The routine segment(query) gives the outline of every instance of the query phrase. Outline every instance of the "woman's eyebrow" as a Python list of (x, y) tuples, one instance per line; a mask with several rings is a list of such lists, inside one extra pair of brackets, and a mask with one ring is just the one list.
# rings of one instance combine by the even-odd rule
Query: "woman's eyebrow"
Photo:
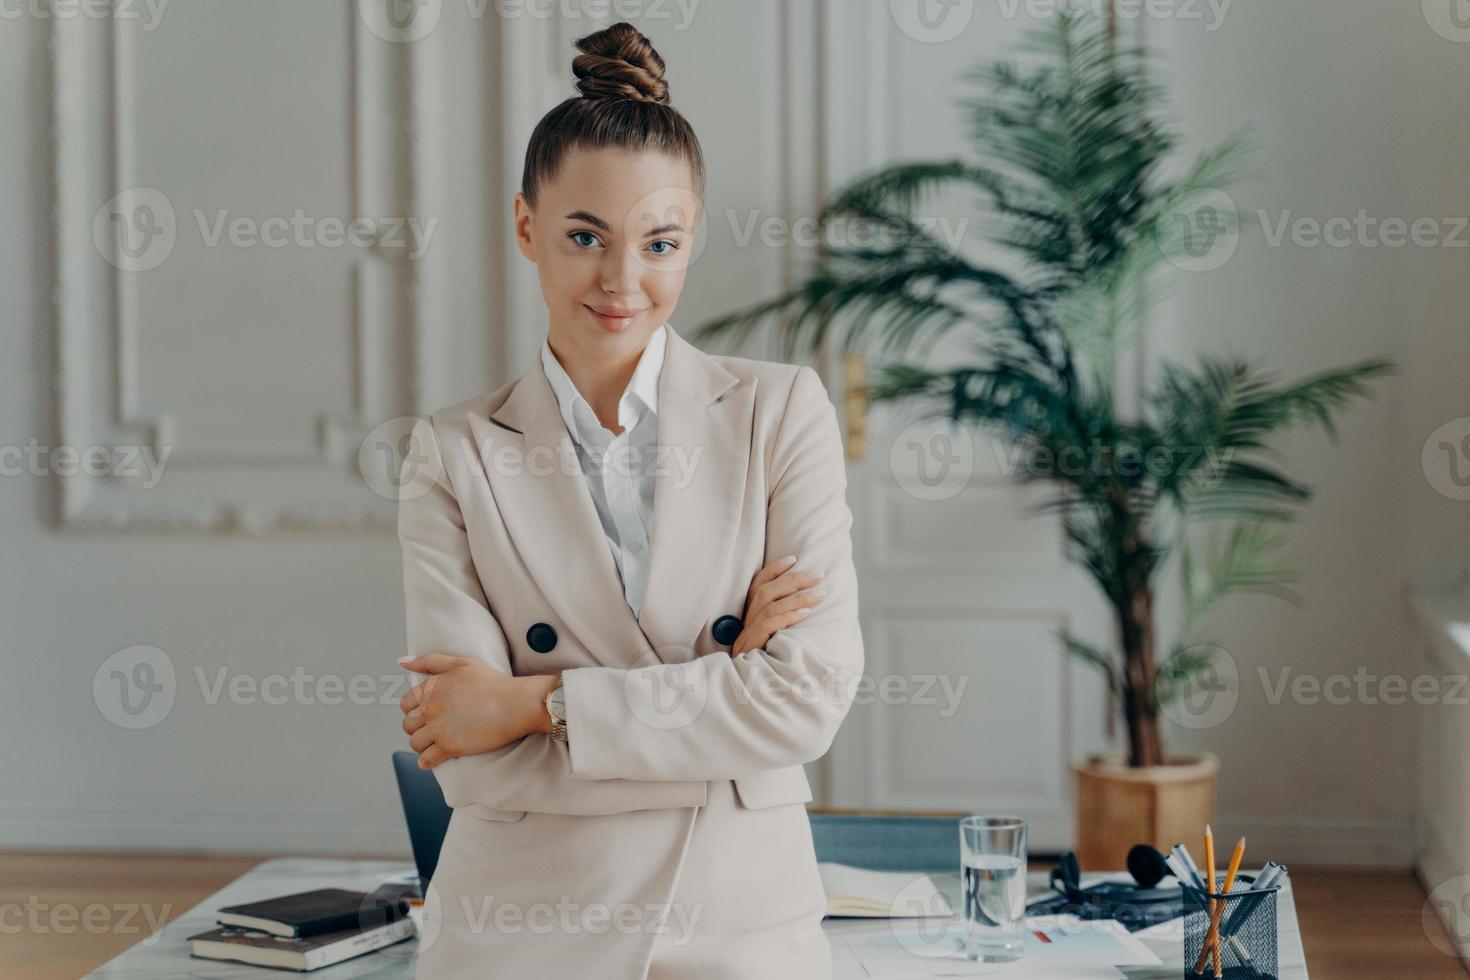
[[(582, 210), (576, 210), (564, 216), (569, 220), (586, 222), (602, 230), (610, 233), (612, 229), (609, 224), (589, 212)], [(679, 223), (669, 223), (653, 229), (645, 233), (645, 237), (649, 237), (675, 231), (682, 233), (685, 229)]]
[(593, 225), (604, 231), (611, 232), (612, 230), (610, 225), (596, 216), (588, 212), (581, 210), (577, 210), (570, 213), (565, 216), (568, 220), (578, 221), (582, 221)]

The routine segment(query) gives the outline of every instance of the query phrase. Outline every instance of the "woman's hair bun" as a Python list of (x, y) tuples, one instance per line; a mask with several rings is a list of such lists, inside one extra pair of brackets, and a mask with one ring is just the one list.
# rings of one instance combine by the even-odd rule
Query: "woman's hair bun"
[(576, 86), (585, 98), (618, 98), (669, 104), (669, 87), (664, 80), (665, 63), (645, 36), (629, 23), (620, 22), (575, 41), (576, 47), (583, 53), (573, 59), (572, 69), (577, 78)]

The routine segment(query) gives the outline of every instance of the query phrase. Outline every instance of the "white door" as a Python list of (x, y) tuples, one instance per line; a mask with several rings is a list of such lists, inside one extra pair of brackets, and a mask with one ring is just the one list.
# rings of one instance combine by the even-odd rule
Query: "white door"
[[(849, 481), (868, 676), (860, 697), (825, 763), (819, 801), (835, 807), (1011, 813), (1030, 819), (1032, 849), (1059, 850), (1073, 846), (1071, 761), (1104, 743), (1105, 685), (1093, 669), (1068, 659), (1055, 637), (1060, 626), (1101, 644), (1112, 639), (1107, 605), (1083, 574), (1065, 560), (1057, 519), (1033, 514), (1046, 488), (1020, 486), (1008, 475), (1007, 452), (979, 430), (918, 421), (917, 405), (872, 407), (866, 414), (866, 452), (849, 463)], [(975, 92), (960, 76), (979, 63), (1006, 52), (1029, 19), (1005, 17), (1002, 5), (928, 5), (935, 19), (918, 18), (925, 5), (878, 1), (845, 6), (865, 15), (825, 19), (827, 79), (825, 181), (829, 192), (864, 170), (898, 160), (976, 158), (958, 99)], [(980, 262), (987, 259), (973, 193), (928, 202), (917, 213)], [(961, 327), (931, 352), (932, 364), (961, 363), (974, 328)], [(829, 392), (842, 399), (844, 373), (832, 356), (827, 372)]]

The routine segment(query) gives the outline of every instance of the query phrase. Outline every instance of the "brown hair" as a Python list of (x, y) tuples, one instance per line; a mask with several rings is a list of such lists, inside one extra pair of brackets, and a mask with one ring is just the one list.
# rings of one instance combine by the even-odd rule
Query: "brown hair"
[(581, 96), (572, 96), (546, 113), (532, 132), (526, 152), (521, 189), (528, 203), (534, 206), (540, 186), (556, 176), (567, 154), (576, 147), (591, 149), (616, 148), (636, 152), (654, 149), (688, 161), (696, 195), (702, 200), (705, 189), (705, 171), (701, 147), (688, 121), (669, 102), (669, 87), (663, 78), (665, 63), (645, 36), (629, 23), (619, 22), (574, 42), (582, 54), (573, 58), (572, 67)]

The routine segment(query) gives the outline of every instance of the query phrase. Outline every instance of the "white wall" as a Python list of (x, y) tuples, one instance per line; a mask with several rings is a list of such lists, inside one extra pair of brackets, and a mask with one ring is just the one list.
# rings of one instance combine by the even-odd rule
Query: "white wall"
[[(6, 627), (0, 645), (0, 779), (0, 846), (244, 851), (409, 853), (387, 756), (405, 745), (393, 684), (373, 682), (387, 704), (266, 703), (265, 697), (211, 698), (218, 676), (262, 685), (296, 677), (401, 677), (393, 662), (404, 647), (399, 549), (390, 526), (251, 534), (147, 528), (148, 495), (126, 497), (139, 526), (90, 532), (60, 525), (60, 476), (0, 478), (0, 607)], [(350, 415), (349, 385), (356, 367), (390, 378), (378, 418), (395, 415), (399, 395), (433, 408), (508, 379), (484, 310), (482, 150), (487, 111), (479, 100), (438, 107), (454, 114), (438, 178), (461, 186), (452, 216), (435, 231), (432, 272), (463, 283), (430, 312), (438, 328), (416, 371), (403, 360), (401, 282), (358, 262), (363, 280), (378, 274), (380, 291), (351, 294), (341, 259), (299, 249), (198, 249), (187, 206), (264, 218), (300, 207), (317, 216), (403, 215), (404, 180), (382, 171), (402, 164), (402, 153), (352, 153), (349, 96), (362, 105), (356, 139), (384, 138), (418, 151), (371, 86), (392, 79), (401, 51), (364, 34), (352, 5), (241, 4), (201, 0), (167, 7), (156, 29), (132, 38), (139, 57), (130, 157), (142, 183), (168, 187), (180, 212), (179, 242), (162, 271), (183, 267), (190, 274), (152, 291), (146, 272), (133, 281), (139, 399), (168, 402), (182, 417), (179, 457), (200, 451), (199, 430), (227, 433), (214, 448), (227, 457), (247, 438), (304, 462), (247, 462), (237, 469), (178, 463), (170, 478), (194, 480), (202, 524), (237, 496), (289, 508), (289, 490), (319, 482), (343, 506), (383, 502), (342, 491), (337, 470), (313, 460), (308, 421), (317, 409)], [(58, 445), (61, 412), (110, 383), (113, 351), (89, 333), (73, 346), (78, 364), (103, 367), (100, 381), (63, 371), (52, 287), (58, 238), (52, 195), (106, 165), (107, 133), (74, 128), (58, 152), (51, 126), (51, 32), (98, 25), (24, 15), (6, 19), (0, 32), (0, 67), (8, 92), (0, 116), (8, 136), (0, 153), (0, 211), (8, 226), (0, 269), (6, 354), (0, 361), (0, 446)], [(177, 694), (169, 715), (144, 731), (116, 727), (93, 700), (94, 676), (109, 655), (137, 645), (158, 647), (176, 667)], [(489, 88), (483, 31), (436, 31), (444, 90), (475, 93)], [(104, 337), (112, 321), (84, 304), (110, 296), (104, 288), (69, 306), (79, 327)], [(352, 97), (348, 34), (356, 31), (363, 90)], [(303, 179), (271, 184), (258, 176), (274, 166), (297, 169)], [(378, 340), (353, 342), (352, 323), (381, 326)], [(393, 202), (354, 209), (349, 190)], [(80, 91), (72, 108), (91, 111), (105, 100)], [(82, 249), (77, 268), (108, 270)], [(279, 144), (252, 135), (275, 126)], [(284, 306), (298, 320), (273, 319)], [(327, 100), (330, 118), (312, 115)]]
[(1324, 678), (1365, 669), (1376, 677), (1433, 672), (1405, 612), (1402, 591), (1406, 576), (1446, 559), (1466, 559), (1470, 511), (1435, 491), (1420, 465), (1421, 446), (1437, 426), (1467, 412), (1470, 233), (1458, 232), (1459, 247), (1335, 247), (1271, 243), (1258, 213), (1265, 209), (1273, 233), (1284, 212), (1324, 221), (1335, 216), (1441, 220), (1470, 214), (1465, 118), (1470, 106), (1470, 47), (1435, 34), (1417, 4), (1294, 2), (1290, 4), (1237, 0), (1216, 31), (1177, 18), (1148, 22), (1147, 32), (1171, 59), (1170, 86), (1194, 147), (1207, 147), (1245, 124), (1253, 124), (1257, 147), (1246, 179), (1230, 190), (1243, 219), (1239, 251), (1219, 270), (1181, 275), (1176, 295), (1160, 309), (1155, 335), (1160, 355), (1185, 359), (1199, 351), (1245, 353), (1289, 378), (1383, 353), (1398, 360), (1402, 374), (1376, 385), (1377, 398), (1344, 414), (1336, 446), (1320, 433), (1300, 431), (1281, 443), (1290, 471), (1314, 486), (1318, 495), (1293, 536), (1290, 554), (1300, 568), (1305, 610), (1266, 598), (1235, 598), (1206, 626), (1239, 663), (1243, 693), (1234, 717), (1218, 730), (1176, 733), (1177, 741), (1221, 750), (1220, 807), (1226, 834), (1242, 832), (1322, 862), (1408, 861), (1412, 846), (1416, 713), (1424, 709), (1403, 705), (1269, 703), (1258, 673), (1263, 667), (1275, 683), (1282, 667)]
[[(1408, 572), (1463, 551), (1470, 517), (1423, 478), (1419, 448), (1438, 423), (1464, 413), (1470, 303), (1463, 250), (1271, 247), (1262, 241), (1255, 208), (1311, 215), (1445, 216), (1470, 214), (1465, 168), (1468, 46), (1436, 36), (1413, 4), (1235, 1), (1218, 30), (1182, 20), (1148, 21), (1145, 32), (1173, 61), (1171, 84), (1189, 135), (1203, 146), (1246, 121), (1258, 124), (1257, 179), (1232, 192), (1251, 229), (1224, 268), (1186, 277), (1156, 318), (1154, 351), (1183, 359), (1200, 350), (1242, 350), (1291, 376), (1381, 352), (1396, 355), (1405, 372), (1344, 418), (1340, 445), (1304, 432), (1285, 441), (1293, 472), (1317, 486), (1318, 498), (1292, 539), (1309, 608), (1237, 598), (1208, 626), (1241, 665), (1242, 702), (1230, 722), (1205, 732), (1170, 731), (1172, 744), (1220, 753), (1222, 832), (1247, 833), (1280, 860), (1408, 863), (1412, 822), (1412, 723), (1407, 707), (1268, 705), (1255, 670), (1283, 665), (1318, 674), (1406, 672), (1415, 643), (1399, 594)], [(0, 644), (1, 845), (407, 853), (386, 755), (402, 743), (396, 706), (207, 705), (193, 669), (250, 675), (388, 673), (403, 641), (398, 549), (390, 532), (364, 530), (244, 536), (197, 532), (85, 532), (57, 528), (57, 477), (0, 478), (0, 608), (8, 627)], [(454, 96), (422, 107), (417, 159), (441, 168), (418, 185), (428, 201), (453, 188), (442, 226), (436, 307), (414, 313), (437, 324), (419, 395), (434, 407), (518, 374), (540, 323), (504, 330), (503, 316), (535, 313), (533, 278), (505, 284), (484, 243), (506, 216), (494, 202), (513, 188), (527, 124), (552, 103), (539, 95), (500, 114), (483, 96), (511, 70), (493, 57), (499, 24), (470, 20), (451, 2), (433, 42), (443, 56), (424, 77)], [(50, 291), (57, 234), (52, 215), (53, 170), (47, 21), (23, 15), (0, 30), (0, 79), (16, 97), (0, 101), (0, 214), (8, 231), (0, 247), (7, 358), (0, 359), (0, 446), (57, 442), (58, 356)], [(93, 703), (93, 676), (106, 656), (139, 643), (167, 651), (183, 681), (170, 717), (144, 732), (120, 730)], [(739, 147), (764, 133), (761, 113), (719, 133), (721, 84), (688, 84), (689, 111), (712, 151), (712, 181), (739, 182)], [(688, 33), (650, 32), (676, 63), (740, 65), (724, 42), (743, 16), (708, 0), (709, 9)], [(946, 130), (958, 89), (917, 83), (927, 65), (912, 62), (910, 111), (933, 119), (905, 131)], [(764, 292), (783, 272), (769, 254), (736, 256)], [(691, 314), (736, 301), (729, 276), (689, 299)], [(234, 56), (272, 65), (270, 32), (240, 36)], [(781, 7), (760, 7), (759, 31), (772, 35), (796, 21)], [(984, 48), (983, 38), (960, 38), (944, 57)], [(247, 100), (233, 92), (219, 113), (246, 112)], [(183, 6), (161, 29), (189, 30)], [(912, 145), (908, 156), (940, 156), (941, 148)], [(340, 336), (314, 340), (346, 357)], [(516, 135), (513, 148), (495, 142), (501, 126)], [(278, 30), (298, 19), (280, 5)], [(810, 144), (786, 133), (797, 154)], [(798, 158), (791, 181), (807, 180)]]

